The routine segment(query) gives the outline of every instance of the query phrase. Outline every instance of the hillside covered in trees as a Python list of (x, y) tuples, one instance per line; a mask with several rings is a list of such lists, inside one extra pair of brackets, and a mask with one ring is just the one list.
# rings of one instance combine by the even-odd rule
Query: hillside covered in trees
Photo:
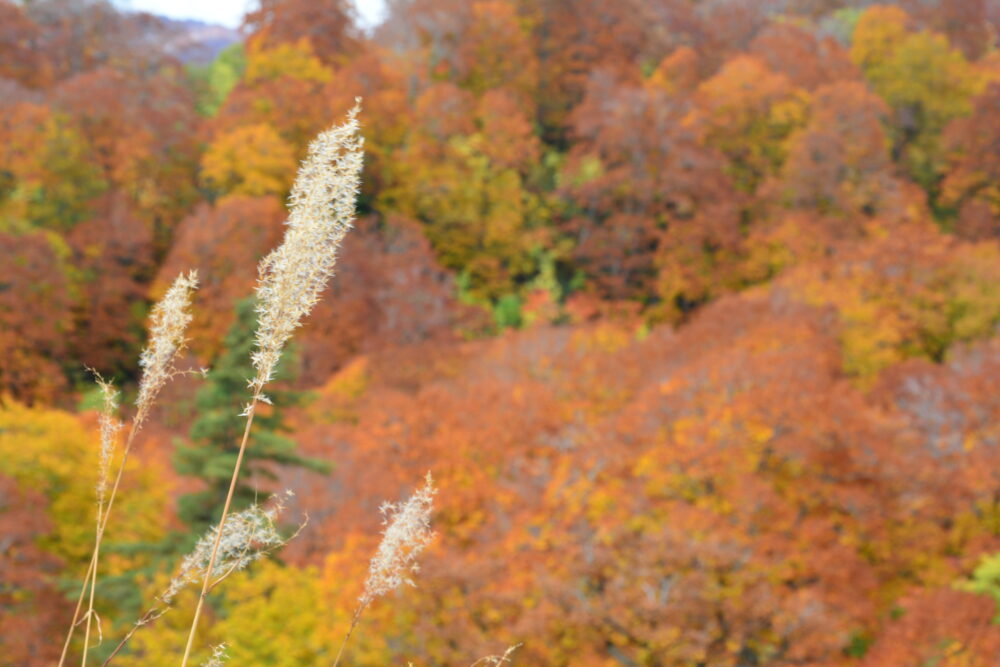
[[(178, 57), (178, 25), (92, 0), (0, 2), (0, 665), (55, 665), (93, 546), (99, 397), (88, 368), (121, 385), (126, 413), (133, 408), (149, 310), (180, 272), (199, 271), (184, 367), (209, 369), (171, 381), (129, 460), (117, 517), (109, 526), (95, 602), (105, 639), (93, 654), (106, 658), (204, 530), (218, 520), (239, 438), (254, 326), (252, 300), (258, 261), (282, 239), (289, 189), (310, 140), (360, 102), (366, 156), (356, 226), (343, 242), (332, 284), (296, 340), (252, 440), (236, 503), (241, 507), (287, 488), (289, 532), (307, 515), (308, 523), (283, 551), (229, 578), (208, 604), (197, 659), (225, 641), (233, 665), (332, 665), (380, 538), (380, 504), (407, 496), (429, 470), (435, 479), (434, 531), (414, 583), (369, 608), (346, 649), (345, 665), (462, 665), (520, 643), (512, 660), (523, 665), (826, 665), (991, 667), (1000, 660), (1000, 400), (1000, 1), (979, 0), (390, 0), (385, 23), (365, 33), (348, 0), (260, 0), (245, 18), (242, 39), (205, 64)], [(174, 665), (183, 650), (194, 605), (182, 604), (138, 632), (112, 665)]]

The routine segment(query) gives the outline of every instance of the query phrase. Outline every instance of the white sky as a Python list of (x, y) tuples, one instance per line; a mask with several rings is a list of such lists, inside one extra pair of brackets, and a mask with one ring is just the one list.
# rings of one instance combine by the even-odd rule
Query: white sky
[[(238, 26), (245, 11), (254, 4), (254, 0), (113, 0), (119, 8), (150, 12), (172, 18), (192, 18), (233, 28)], [(357, 8), (363, 26), (370, 27), (378, 23), (384, 10), (384, 0), (352, 0)]]

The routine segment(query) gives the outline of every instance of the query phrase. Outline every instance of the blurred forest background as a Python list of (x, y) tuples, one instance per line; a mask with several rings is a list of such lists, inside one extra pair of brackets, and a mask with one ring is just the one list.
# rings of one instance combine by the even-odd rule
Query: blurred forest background
[[(93, 540), (97, 396), (84, 365), (118, 381), (133, 398), (148, 309), (179, 272), (196, 267), (201, 278), (188, 357), (211, 374), (173, 382), (139, 444), (105, 546), (97, 598), (108, 650), (148, 604), (197, 535), (218, 517), (233, 460), (254, 321), (250, 301), (258, 261), (282, 235), (285, 197), (308, 140), (362, 97), (367, 159), (357, 227), (348, 237), (330, 288), (298, 340), (274, 407), (253, 441), (241, 502), (286, 488), (295, 491), (287, 516), (310, 515), (309, 526), (278, 556), (228, 580), (213, 599), (199, 643), (229, 642), (234, 665), (328, 665), (350, 620), (379, 532), (379, 503), (407, 496), (428, 469), (437, 481), (434, 545), (423, 555), (418, 585), (372, 607), (350, 642), (349, 664), (463, 664), (521, 641), (515, 660), (527, 665), (1000, 665), (1000, 405), (1000, 1), (905, 0), (892, 4), (839, 0), (393, 0), (382, 25), (366, 33), (347, 0), (264, 0), (247, 15), (238, 42), (199, 49), (185, 26), (90, 0), (0, 1), (0, 665), (52, 664), (58, 656)], [(194, 597), (137, 635), (120, 665), (173, 665), (186, 638)]]

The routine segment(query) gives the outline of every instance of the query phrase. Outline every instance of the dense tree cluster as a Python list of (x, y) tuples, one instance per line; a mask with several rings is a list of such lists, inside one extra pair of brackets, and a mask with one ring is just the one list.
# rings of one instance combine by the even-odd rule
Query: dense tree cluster
[[(244, 38), (206, 65), (184, 64), (169, 47), (175, 28), (149, 15), (120, 13), (102, 0), (0, 2), (0, 526), (0, 665), (51, 661), (70, 610), (60, 586), (85, 571), (93, 509), (94, 422), (84, 363), (133, 390), (147, 309), (181, 270), (198, 269), (202, 280), (189, 342), (192, 365), (215, 368), (207, 381), (186, 377), (169, 389), (137, 456), (109, 549), (112, 578), (97, 601), (109, 629), (161, 588), (184, 521), (203, 529), (220, 501), (252, 322), (247, 303), (259, 260), (281, 237), (287, 192), (308, 140), (362, 98), (366, 162), (357, 228), (347, 237), (331, 288), (299, 337), (285, 388), (298, 398), (267, 414), (241, 500), (289, 487), (311, 524), (275, 561), (227, 581), (206, 626), (209, 641), (230, 643), (234, 664), (328, 664), (347, 626), (378, 534), (378, 505), (405, 494), (428, 469), (437, 480), (436, 543), (426, 552), (418, 587), (371, 609), (351, 642), (351, 664), (463, 664), (517, 642), (526, 665), (996, 664), (1000, 575), (1000, 152), (1000, 5), (992, 0), (760, 0), (393, 0), (384, 24), (366, 35), (347, 0), (263, 0), (245, 17)], [(166, 665), (184, 644), (189, 620), (179, 611), (138, 633), (122, 664)]]

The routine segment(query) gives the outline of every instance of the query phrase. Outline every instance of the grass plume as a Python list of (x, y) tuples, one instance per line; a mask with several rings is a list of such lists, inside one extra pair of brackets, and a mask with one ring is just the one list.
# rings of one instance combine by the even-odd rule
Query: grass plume
[(97, 524), (100, 528), (104, 508), (111, 482), (111, 466), (119, 435), (124, 425), (117, 417), (118, 409), (118, 397), (119, 393), (111, 382), (107, 381), (96, 371), (92, 371), (102, 395), (102, 409), (98, 419), (100, 434), (100, 446), (98, 470), (97, 493), (98, 505)]
[(227, 644), (223, 643), (213, 647), (213, 652), (211, 657), (203, 665), (203, 667), (220, 667), (228, 661), (227, 648)]
[(190, 554), (182, 561), (179, 572), (171, 581), (160, 599), (169, 605), (180, 591), (189, 584), (199, 582), (209, 565), (213, 547), (218, 536), (220, 546), (211, 572), (212, 586), (216, 585), (234, 571), (242, 570), (266, 554), (284, 546), (290, 538), (283, 538), (277, 528), (276, 519), (285, 507), (280, 498), (272, 507), (265, 510), (256, 504), (227, 518), (223, 527), (214, 526), (200, 538)]
[[(140, 629), (152, 623), (170, 610), (177, 595), (189, 585), (198, 583), (209, 566), (213, 547), (218, 537), (220, 545), (216, 561), (211, 571), (212, 582), (209, 591), (235, 572), (244, 569), (267, 554), (281, 548), (298, 535), (305, 526), (304, 521), (292, 535), (283, 538), (277, 527), (277, 520), (285, 508), (284, 499), (279, 497), (269, 508), (265, 509), (255, 504), (244, 510), (228, 517), (220, 532), (219, 526), (212, 526), (197, 542), (191, 552), (182, 561), (177, 573), (170, 581), (167, 587), (158, 597), (156, 603), (139, 618), (105, 661), (103, 665), (108, 665)], [(218, 645), (212, 657), (220, 657)], [(285, 491), (285, 498), (292, 495), (291, 491)]]
[(271, 379), (284, 347), (294, 331), (314, 308), (334, 271), (338, 249), (346, 233), (352, 228), (363, 160), (363, 139), (360, 135), (357, 117), (360, 107), (356, 105), (349, 113), (345, 123), (318, 135), (310, 145), (308, 155), (300, 168), (289, 198), (290, 213), (283, 242), (260, 262), (257, 289), (258, 328), (252, 362), (257, 373), (250, 386), (258, 396)]
[(482, 665), (485, 667), (501, 667), (505, 664), (509, 664), (513, 663), (512, 656), (522, 644), (516, 644), (508, 647), (502, 655), (491, 655), (480, 658), (470, 665), (470, 667), (475, 667)]
[[(300, 167), (290, 197), (290, 214), (282, 243), (260, 262), (257, 290), (258, 304), (258, 325), (256, 335), (256, 347), (251, 359), (257, 375), (248, 382), (252, 396), (244, 411), (247, 420), (219, 524), (225, 526), (251, 430), (257, 401), (269, 402), (262, 390), (271, 380), (286, 343), (317, 303), (336, 264), (337, 251), (346, 233), (352, 228), (363, 160), (363, 142), (357, 117), (360, 110), (359, 99), (344, 123), (322, 133), (310, 144), (307, 156)], [(219, 530), (203, 575), (202, 585), (181, 665), (185, 667), (189, 659), (204, 602), (209, 592), (223, 533)]]
[[(111, 458), (114, 438), (106, 442), (114, 428), (110, 421), (105, 425), (105, 414), (108, 421), (113, 419), (112, 412), (118, 408), (113, 390), (99, 377), (105, 405), (101, 420), (101, 447), (97, 493), (99, 501), (95, 544), (71, 623), (65, 639), (59, 663), (60, 667), (64, 665), (72, 637), (80, 618), (83, 601), (89, 587), (90, 593), (88, 610), (83, 618), (86, 622), (81, 665), (86, 665), (93, 614), (94, 591), (96, 587), (100, 548), (114, 502), (134, 440), (146, 419), (159, 392), (167, 381), (179, 373), (175, 365), (176, 360), (186, 343), (186, 329), (191, 319), (189, 311), (193, 293), (197, 287), (197, 274), (193, 271), (188, 274), (180, 274), (163, 297), (153, 308), (150, 317), (148, 345), (141, 354), (139, 362), (142, 369), (135, 414), (132, 418), (121, 461), (109, 492)], [(103, 494), (108, 494), (106, 507), (103, 498)]]
[(436, 492), (431, 475), (428, 471), (423, 486), (404, 502), (396, 503), (383, 503), (380, 509), (383, 516), (383, 537), (375, 554), (371, 561), (365, 587), (334, 662), (334, 667), (338, 665), (346, 645), (366, 608), (377, 598), (383, 596), (405, 584), (415, 586), (410, 575), (419, 569), (416, 559), (433, 539), (434, 534), (430, 526), (433, 498)]
[(364, 592), (359, 601), (362, 607), (405, 584), (415, 586), (410, 574), (419, 570), (416, 559), (435, 536), (430, 527), (430, 521), (434, 494), (433, 479), (428, 471), (424, 485), (403, 503), (384, 503), (380, 509), (385, 527), (382, 539), (375, 555), (371, 561)]
[(196, 270), (186, 274), (179, 275), (160, 301), (154, 307), (150, 315), (149, 344), (141, 353), (139, 361), (142, 372), (136, 404), (137, 408), (136, 420), (139, 425), (144, 421), (159, 392), (167, 381), (179, 372), (174, 365), (178, 355), (186, 346), (186, 329), (192, 317), (189, 311), (192, 295), (198, 284)]

